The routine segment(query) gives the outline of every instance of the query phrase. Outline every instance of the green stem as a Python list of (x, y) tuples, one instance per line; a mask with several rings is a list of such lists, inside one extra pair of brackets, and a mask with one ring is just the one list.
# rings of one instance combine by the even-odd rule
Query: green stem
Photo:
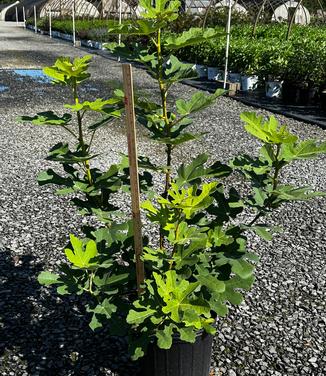
[[(272, 177), (272, 182), (273, 186), (272, 187), (273, 191), (276, 190), (278, 183), (278, 176), (281, 169), (281, 166), (278, 159), (281, 148), (281, 144), (277, 144), (276, 146), (275, 161), (274, 173)], [(257, 214), (254, 218), (248, 225), (248, 226), (252, 226), (263, 214), (265, 211), (271, 204), (274, 197), (273, 192), (266, 200), (266, 202), (261, 210)]]
[(278, 181), (278, 176), (281, 169), (278, 159), (279, 154), (280, 152), (281, 146), (282, 145), (278, 144), (276, 146), (275, 162), (274, 175), (272, 179), (273, 183), (273, 189), (274, 191), (277, 187)]
[[(157, 33), (157, 41), (155, 45), (157, 49), (158, 68), (158, 82), (160, 93), (161, 99), (162, 113), (162, 117), (165, 124), (165, 132), (167, 137), (170, 137), (171, 133), (171, 125), (168, 120), (167, 99), (167, 88), (163, 78), (163, 60), (161, 44), (161, 29), (159, 29)], [(166, 150), (167, 170), (165, 176), (165, 185), (164, 190), (163, 197), (167, 197), (168, 192), (171, 182), (171, 169), (172, 151), (172, 147), (170, 144), (166, 144)], [(160, 226), (160, 248), (163, 249), (164, 247), (164, 238), (162, 226)]]
[(72, 131), (67, 127), (65, 125), (61, 125), (62, 127), (63, 128), (68, 132), (75, 138), (78, 139), (78, 136)]
[[(84, 141), (82, 123), (82, 115), (80, 111), (77, 111), (77, 115), (78, 133), (78, 138), (80, 146), (82, 150), (83, 155), (87, 155), (87, 148)], [(91, 174), (89, 160), (87, 160), (83, 162), (86, 171), (86, 175), (89, 183), (92, 186), (93, 182)], [(77, 83), (76, 78), (73, 83), (73, 93), (76, 106), (79, 102), (77, 90)]]
[(90, 150), (93, 140), (94, 136), (95, 136), (96, 131), (95, 129), (92, 133), (92, 134), (88, 147), (87, 151), (89, 154)]
[[(179, 245), (175, 244), (172, 251), (170, 264), (169, 266), (169, 270), (172, 270), (173, 266), (173, 258), (177, 250), (178, 246)], [(178, 234), (178, 233), (180, 222), (178, 222), (176, 226), (175, 233), (175, 238), (177, 238)], [(181, 214), (179, 211), (178, 219), (180, 218)]]
[[(161, 99), (162, 111), (162, 115), (165, 125), (165, 131), (168, 138), (171, 136), (171, 125), (168, 118), (167, 101), (167, 88), (165, 84), (163, 78), (163, 59), (161, 47), (161, 29), (158, 29), (157, 40), (156, 46), (157, 44), (158, 68), (158, 81)], [(166, 144), (167, 171), (165, 181), (165, 187), (163, 197), (167, 197), (167, 193), (171, 183), (171, 172), (172, 150), (172, 144)]]

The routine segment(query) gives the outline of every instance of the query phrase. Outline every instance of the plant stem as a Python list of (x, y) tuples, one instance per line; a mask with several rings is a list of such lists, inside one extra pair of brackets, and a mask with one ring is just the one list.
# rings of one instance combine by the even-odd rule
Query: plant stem
[[(87, 155), (87, 148), (84, 141), (82, 125), (82, 115), (80, 111), (77, 111), (78, 134), (78, 138), (80, 146), (82, 150), (83, 155)], [(91, 186), (93, 183), (90, 169), (89, 160), (87, 160), (83, 162), (86, 171), (86, 175), (89, 183)], [(73, 83), (73, 93), (76, 106), (79, 102), (77, 90), (77, 83), (76, 78)]]
[[(274, 173), (272, 177), (272, 188), (273, 192), (277, 187), (278, 183), (278, 176), (281, 169), (278, 158), (280, 152), (281, 146), (282, 145), (278, 144), (276, 145), (275, 162)], [(257, 214), (254, 218), (248, 225), (248, 226), (252, 226), (263, 214), (266, 209), (270, 206), (274, 195), (272, 193), (266, 200), (266, 202), (263, 207)]]
[(92, 295), (93, 293), (93, 289), (92, 291), (93, 281), (94, 275), (93, 271), (90, 275), (89, 284), (89, 291)]
[[(168, 138), (171, 136), (171, 125), (168, 118), (167, 103), (167, 88), (164, 82), (163, 77), (163, 59), (161, 47), (161, 29), (159, 29), (157, 36), (157, 42), (158, 68), (158, 81), (161, 99), (162, 111), (162, 117), (164, 121), (165, 125), (165, 131)], [(165, 186), (163, 197), (166, 197), (171, 181), (171, 171), (172, 149), (172, 144), (166, 144), (167, 171), (166, 173)]]
[[(172, 270), (173, 266), (173, 258), (177, 250), (178, 245), (176, 243), (173, 248), (172, 254), (171, 255), (171, 259), (169, 267), (169, 270)], [(177, 238), (178, 234), (178, 233), (180, 222), (178, 222), (176, 226), (175, 233), (175, 239)], [(179, 211), (178, 219), (179, 219), (181, 214)]]
[(96, 131), (95, 129), (92, 133), (90, 141), (88, 147), (87, 151), (89, 154), (90, 150), (93, 140), (94, 136), (95, 136)]
[[(157, 33), (157, 42), (155, 43), (157, 50), (158, 68), (158, 81), (161, 99), (162, 112), (162, 116), (165, 126), (165, 132), (167, 137), (169, 138), (171, 134), (171, 125), (168, 118), (167, 103), (167, 88), (163, 78), (163, 59), (161, 45), (161, 29), (159, 29)], [(166, 152), (167, 170), (165, 176), (165, 185), (163, 195), (163, 197), (167, 198), (169, 188), (171, 183), (171, 170), (172, 152), (172, 148), (171, 144), (166, 144)], [(160, 248), (163, 249), (164, 247), (164, 238), (162, 226), (160, 226)]]
[(282, 145), (278, 144), (276, 146), (275, 162), (274, 175), (272, 179), (273, 183), (273, 189), (274, 191), (277, 187), (278, 181), (278, 175), (281, 169), (280, 165), (279, 164), (278, 158), (280, 151), (281, 146)]

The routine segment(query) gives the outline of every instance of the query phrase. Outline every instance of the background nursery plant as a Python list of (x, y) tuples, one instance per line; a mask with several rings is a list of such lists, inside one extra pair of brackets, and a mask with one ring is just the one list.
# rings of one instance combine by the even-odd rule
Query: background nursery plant
[[(146, 176), (153, 172), (163, 174), (165, 182), (160, 195), (157, 191), (153, 200), (145, 199), (141, 205), (148, 218), (147, 230), (152, 234), (160, 234), (148, 240), (145, 236), (143, 258), (145, 269), (145, 281), (142, 294), (137, 296), (136, 291), (132, 223), (113, 215), (115, 208), (112, 193), (121, 189), (128, 190), (128, 172), (126, 163), (112, 167), (102, 174), (84, 163), (91, 160), (87, 146), (83, 147), (78, 136), (76, 151), (71, 152), (61, 146), (54, 148), (54, 156), (62, 163), (67, 175), (59, 178), (52, 172), (47, 172), (47, 178), (39, 181), (65, 185), (65, 192), (81, 192), (85, 198), (81, 206), (90, 214), (97, 214), (104, 225), (87, 231), (82, 240), (70, 234), (70, 241), (65, 250), (68, 263), (61, 266), (58, 273), (42, 272), (39, 277), (40, 284), (56, 285), (59, 294), (87, 294), (90, 298), (86, 309), (92, 314), (90, 326), (95, 329), (107, 324), (112, 334), (129, 335), (130, 354), (134, 360), (142, 357), (154, 342), (160, 349), (169, 350), (178, 335), (183, 342), (195, 343), (202, 332), (214, 334), (216, 317), (226, 315), (230, 304), (240, 304), (243, 298), (241, 291), (250, 289), (254, 280), (254, 269), (259, 257), (246, 249), (247, 231), (253, 231), (264, 239), (270, 240), (275, 229), (260, 221), (266, 215), (288, 201), (308, 199), (323, 194), (312, 191), (310, 187), (298, 187), (282, 184), (280, 177), (288, 164), (296, 160), (313, 158), (326, 151), (326, 144), (310, 140), (301, 141), (273, 117), (266, 119), (253, 113), (241, 114), (246, 130), (262, 143), (257, 156), (240, 156), (225, 164), (218, 161), (208, 161), (208, 156), (204, 154), (195, 157), (190, 164), (174, 165), (173, 148), (199, 137), (185, 130), (191, 123), (190, 116), (212, 104), (222, 92), (209, 95), (198, 91), (189, 100), (179, 99), (172, 103), (168, 95), (173, 84), (185, 78), (195, 76), (192, 66), (181, 62), (171, 53), (175, 50), (216, 36), (215, 31), (202, 32), (194, 28), (177, 36), (164, 35), (163, 31), (169, 22), (178, 17), (179, 2), (157, 1), (155, 7), (143, 0), (144, 15), (141, 20), (110, 25), (110, 32), (149, 36), (154, 46), (146, 49), (134, 45), (131, 49), (110, 45), (111, 49), (121, 56), (144, 63), (150, 75), (157, 81), (159, 101), (137, 98), (136, 109), (138, 121), (148, 130), (155, 141), (164, 145), (166, 156), (166, 166), (156, 166), (147, 158), (141, 158), (140, 167), (147, 169)], [(73, 75), (76, 67), (82, 64), (81, 79), (87, 79), (87, 65), (83, 59), (72, 62), (62, 59), (46, 71), (54, 80), (70, 85), (78, 80)], [(234, 188), (224, 189), (224, 179), (240, 172), (251, 184), (250, 194), (242, 195)], [(105, 122), (120, 115), (119, 103), (123, 93), (116, 91), (116, 96), (98, 110), (102, 119), (109, 116)], [(75, 103), (69, 107), (77, 113), (77, 127), (86, 107), (97, 106), (79, 102), (74, 95)], [(41, 115), (22, 119), (39, 124), (58, 125), (54, 122), (40, 120)], [(54, 117), (58, 122), (62, 117)]]

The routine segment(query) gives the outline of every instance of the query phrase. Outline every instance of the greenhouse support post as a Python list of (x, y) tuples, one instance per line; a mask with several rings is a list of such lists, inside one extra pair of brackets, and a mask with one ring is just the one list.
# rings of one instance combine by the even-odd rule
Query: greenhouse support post
[(290, 19), (286, 36), (286, 40), (288, 41), (289, 40), (293, 25), (295, 20), (296, 14), (298, 10), (301, 6), (303, 2), (303, 0), (299, 0)]
[[(119, 0), (119, 25), (121, 25), (122, 21), (122, 0)], [(119, 34), (118, 37), (118, 44), (120, 47), (121, 43), (121, 34)], [(120, 62), (120, 56), (118, 56), (118, 62)]]
[[(119, 25), (121, 25), (122, 21), (122, 0), (119, 0)], [(121, 42), (121, 34), (119, 34), (118, 37), (118, 43), (120, 46)]]
[(231, 23), (232, 5), (231, 0), (229, 0), (228, 15), (226, 30), (226, 41), (225, 60), (224, 79), (223, 86), (224, 90), (226, 87), (227, 76), (228, 68), (229, 48), (230, 42), (230, 31)]
[(35, 4), (33, 10), (34, 8), (34, 30), (36, 34), (37, 32), (37, 16), (36, 11), (36, 7)]
[(26, 28), (26, 19), (25, 8), (23, 5), (22, 10), (23, 16), (24, 28)]
[(140, 295), (142, 291), (142, 286), (144, 282), (144, 265), (141, 259), (142, 250), (143, 246), (142, 241), (142, 228), (140, 210), (140, 197), (139, 182), (138, 167), (137, 146), (136, 135), (133, 88), (132, 69), (130, 64), (122, 64), (123, 78), (123, 84), (125, 96), (126, 121), (127, 125), (128, 152), (130, 176), (130, 184), (132, 208), (134, 242), (134, 246), (136, 259), (136, 268), (137, 286), (138, 294)]
[(76, 43), (75, 26), (75, 1), (73, 1), (72, 6), (72, 27), (73, 31), (72, 29), (73, 35), (73, 44), (75, 47)]
[(49, 37), (52, 38), (52, 11), (50, 6), (49, 11)]

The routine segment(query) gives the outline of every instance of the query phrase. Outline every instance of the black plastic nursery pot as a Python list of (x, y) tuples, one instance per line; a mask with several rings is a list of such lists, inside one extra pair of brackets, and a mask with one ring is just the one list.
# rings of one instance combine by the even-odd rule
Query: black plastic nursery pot
[(154, 343), (149, 346), (146, 356), (141, 361), (141, 370), (138, 376), (209, 376), (212, 351), (213, 336), (203, 331), (199, 331), (195, 343), (190, 343), (182, 341), (178, 337), (174, 336), (172, 347), (168, 350), (162, 350)]
[(322, 90), (324, 91), (321, 91), (320, 96), (320, 106), (322, 110), (326, 112), (326, 90)]
[(318, 88), (314, 87), (310, 87), (305, 83), (288, 81), (284, 81), (282, 89), (282, 99), (285, 104), (300, 105), (311, 105), (316, 103), (316, 99), (318, 96)]

